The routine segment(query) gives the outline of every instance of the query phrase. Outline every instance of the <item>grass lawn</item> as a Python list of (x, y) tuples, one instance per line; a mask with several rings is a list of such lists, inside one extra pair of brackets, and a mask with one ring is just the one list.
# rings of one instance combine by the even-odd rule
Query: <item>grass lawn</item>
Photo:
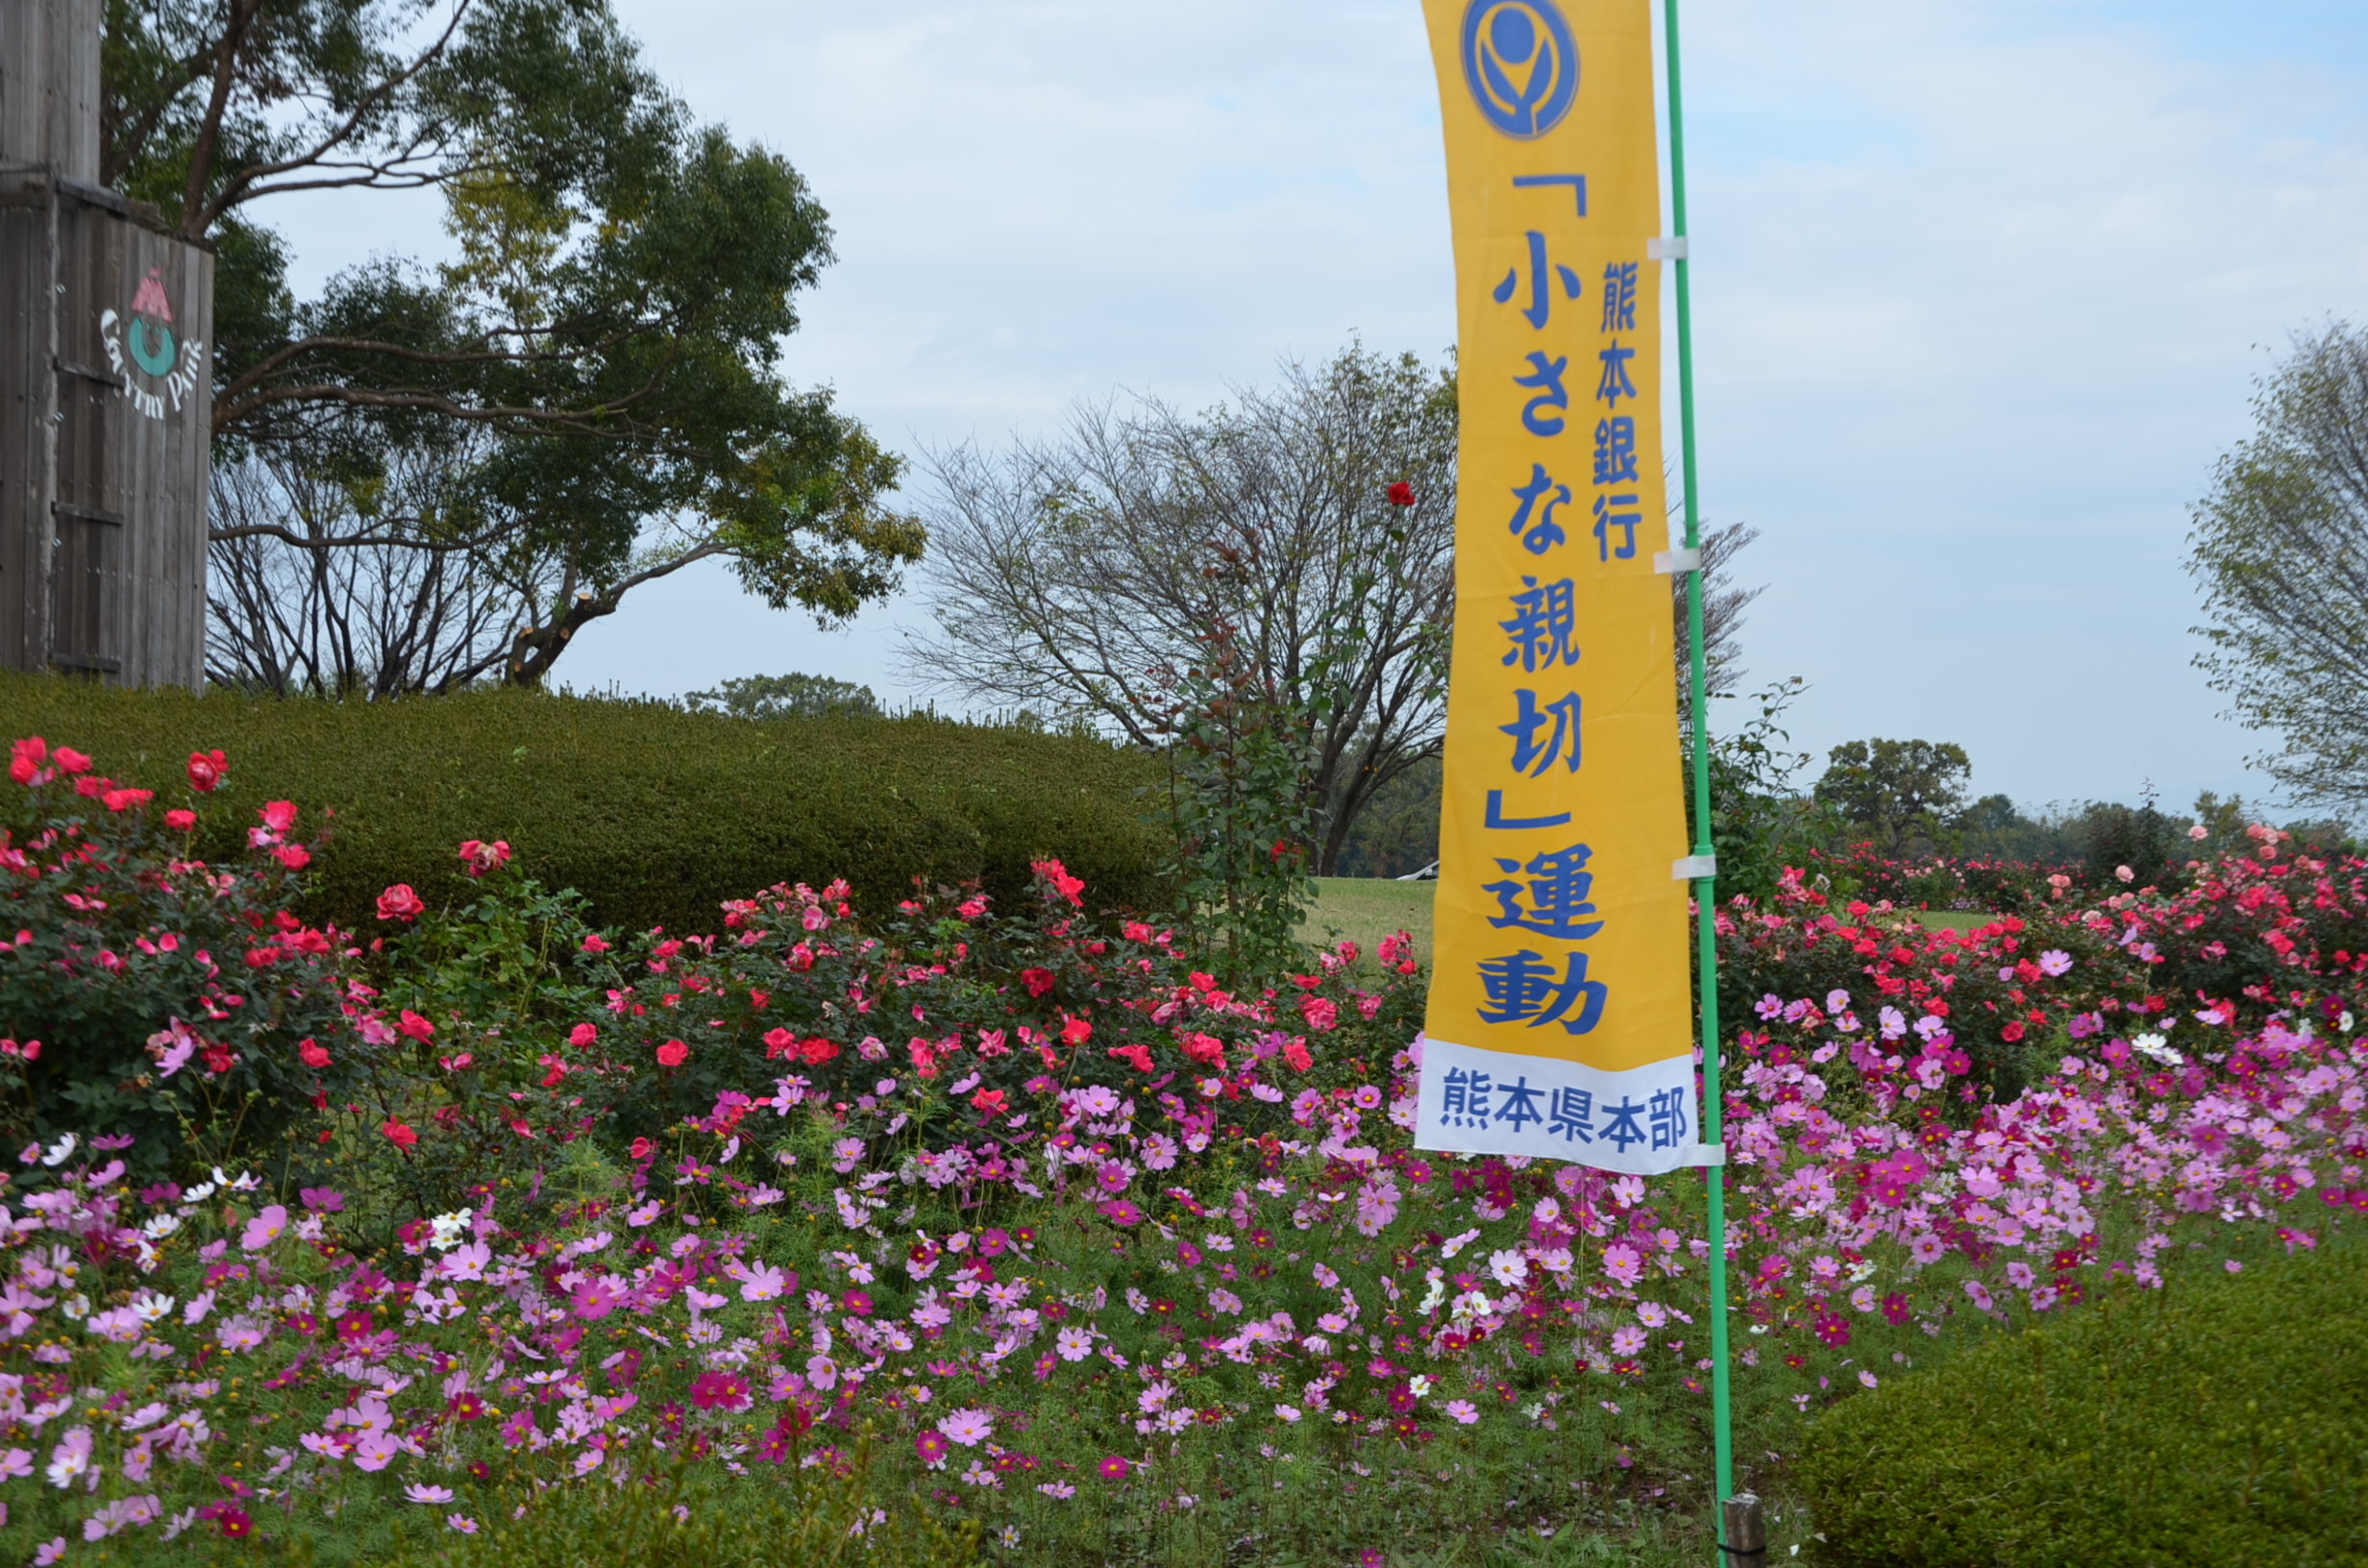
[(1403, 882), (1383, 878), (1317, 878), (1318, 901), (1302, 929), (1302, 937), (1313, 942), (1325, 940), (1328, 927), (1357, 943), (1369, 955), (1382, 937), (1400, 929), (1410, 932), (1417, 942), (1417, 954), (1427, 961), (1430, 956), (1432, 930), (1432, 902), (1436, 882)]
[(1988, 923), (1997, 917), (1988, 912), (1969, 910), (1965, 911), (1912, 911), (1913, 918), (1932, 930), (1948, 929), (1967, 931)]

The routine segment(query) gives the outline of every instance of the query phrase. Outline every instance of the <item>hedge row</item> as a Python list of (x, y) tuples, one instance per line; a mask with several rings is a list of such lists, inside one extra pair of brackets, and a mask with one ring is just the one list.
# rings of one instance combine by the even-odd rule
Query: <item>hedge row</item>
[(1902, 1378), (1837, 1407), (1813, 1427), (1799, 1471), (1827, 1547), (1817, 1560), (1866, 1568), (2183, 1568), (2208, 1564), (2306, 1568), (2368, 1561), (2368, 1245), (2343, 1237), (2306, 1254), (2152, 1292), (2124, 1284), (2060, 1324), (1989, 1342), (1934, 1371)]
[(110, 689), (65, 677), (0, 674), (0, 727), (8, 738), (37, 734), (92, 754), (101, 772), (160, 792), (159, 805), (182, 802), (185, 761), (191, 750), (226, 750), (232, 786), (202, 817), (200, 851), (216, 858), (234, 851), (256, 807), (272, 798), (294, 799), (309, 825), (331, 811), (332, 841), (316, 860), (308, 901), (314, 917), (365, 924), (383, 887), (407, 881), (432, 901), (453, 891), (459, 840), (506, 840), (530, 875), (586, 894), (604, 924), (713, 931), (718, 904), (781, 881), (849, 879), (858, 904), (876, 909), (901, 896), (917, 873), (937, 883), (976, 879), (1000, 897), (1024, 892), (1031, 858), (1061, 857), (1104, 904), (1149, 908), (1162, 902), (1161, 844), (1136, 794), (1157, 772), (1148, 759), (1094, 740), (938, 719), (841, 717), (761, 722), (684, 712), (660, 703), (498, 691), (362, 704)]

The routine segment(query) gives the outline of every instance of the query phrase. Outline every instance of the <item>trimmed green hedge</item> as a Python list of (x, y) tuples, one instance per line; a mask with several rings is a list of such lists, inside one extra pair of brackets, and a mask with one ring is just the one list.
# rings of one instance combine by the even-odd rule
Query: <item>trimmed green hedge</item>
[(760, 722), (684, 712), (663, 704), (497, 691), (364, 704), (116, 690), (62, 677), (0, 674), (0, 728), (7, 738), (35, 734), (92, 754), (101, 772), (160, 792), (159, 805), (182, 803), (186, 754), (218, 747), (229, 753), (231, 787), (202, 814), (201, 850), (210, 858), (232, 853), (265, 799), (293, 798), (309, 828), (330, 809), (333, 836), (309, 873), (308, 913), (365, 927), (384, 886), (407, 881), (432, 903), (451, 892), (461, 839), (506, 840), (530, 875), (586, 894), (604, 924), (717, 930), (717, 905), (781, 881), (849, 879), (859, 905), (878, 909), (904, 895), (915, 874), (949, 883), (976, 878), (1000, 898), (1024, 891), (1030, 859), (1057, 855), (1085, 880), (1096, 902), (1144, 908), (1162, 903), (1161, 843), (1135, 793), (1158, 775), (1150, 760), (1098, 741), (931, 718), (838, 717)]
[(2338, 1237), (2313, 1252), (2150, 1292), (2123, 1284), (2060, 1323), (1983, 1345), (1933, 1371), (1900, 1379), (1838, 1406), (1813, 1426), (1798, 1471), (1827, 1547), (1816, 1559), (1862, 1568), (2198, 1568), (2208, 1565), (2308, 1568), (2368, 1561), (2368, 1246)]

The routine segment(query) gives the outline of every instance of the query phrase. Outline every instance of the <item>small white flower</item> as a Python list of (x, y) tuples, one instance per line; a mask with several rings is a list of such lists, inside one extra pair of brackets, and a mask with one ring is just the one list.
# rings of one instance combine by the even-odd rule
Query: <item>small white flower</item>
[(56, 1142), (43, 1151), (40, 1161), (44, 1166), (54, 1167), (62, 1164), (73, 1154), (79, 1143), (78, 1135), (68, 1131)]

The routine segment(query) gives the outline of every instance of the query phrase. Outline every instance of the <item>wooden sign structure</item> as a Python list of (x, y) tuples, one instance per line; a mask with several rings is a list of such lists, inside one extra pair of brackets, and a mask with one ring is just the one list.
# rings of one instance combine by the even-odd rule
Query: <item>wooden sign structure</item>
[(209, 249), (175, 236), (154, 209), (99, 185), (101, 0), (0, 0), (0, 667), (77, 673), (121, 686), (203, 686), (214, 257)]

